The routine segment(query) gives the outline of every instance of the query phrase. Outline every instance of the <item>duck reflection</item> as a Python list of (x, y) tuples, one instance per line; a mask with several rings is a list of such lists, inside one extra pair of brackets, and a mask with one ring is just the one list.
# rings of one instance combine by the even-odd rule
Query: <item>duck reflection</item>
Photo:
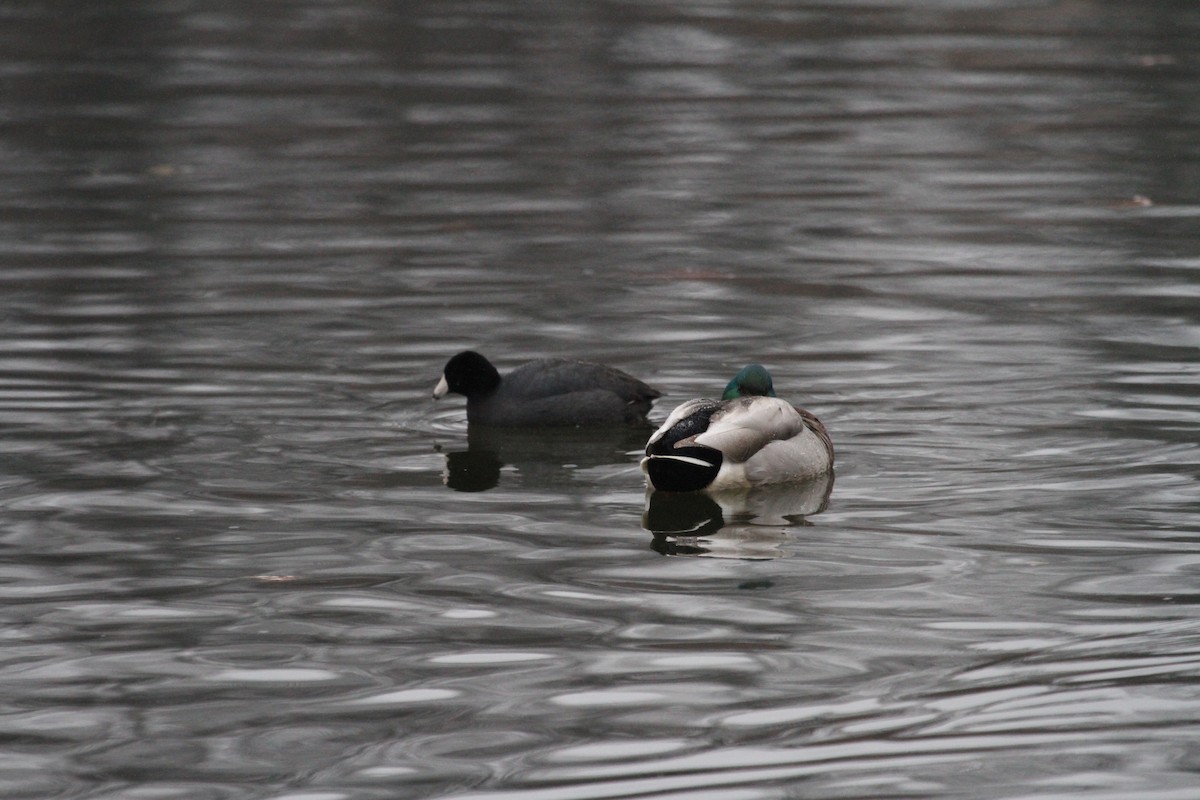
[(663, 555), (751, 559), (771, 559), (785, 556), (782, 546), (786, 527), (811, 524), (805, 518), (825, 511), (833, 486), (833, 474), (829, 473), (803, 483), (758, 488), (746, 491), (673, 493), (649, 490), (643, 518), (643, 527), (653, 534), (651, 548)]
[(445, 450), (446, 466), (442, 476), (444, 484), (455, 491), (468, 492), (486, 491), (499, 485), (505, 466), (515, 467), (525, 485), (546, 487), (561, 486), (566, 468), (584, 468), (608, 465), (629, 465), (629, 451), (642, 449), (647, 434), (645, 428), (621, 426), (594, 428), (517, 429), (468, 424), (467, 449)]

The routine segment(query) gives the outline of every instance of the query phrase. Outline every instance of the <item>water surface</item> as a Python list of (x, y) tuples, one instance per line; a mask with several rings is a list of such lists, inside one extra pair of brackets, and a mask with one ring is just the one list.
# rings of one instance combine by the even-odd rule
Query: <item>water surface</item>
[[(3, 12), (0, 231), (0, 536), (5, 649), (0, 657), (0, 794), (15, 798), (733, 798), (1193, 798), (1200, 782), (1200, 593), (1200, 226), (1200, 64), (1195, 4), (750, 2), (393, 4), (353, 1), (206, 7), (156, 3), (30, 4)], [(744, 362), (767, 363), (782, 394), (820, 415), (838, 448), (836, 481), (764, 498), (668, 503), (647, 495), (635, 463), (648, 431), (492, 435), (467, 429), (462, 401), (428, 399), (446, 358), (473, 346), (506, 368), (544, 354), (611, 362), (664, 390), (654, 421), (687, 397), (717, 393)]]

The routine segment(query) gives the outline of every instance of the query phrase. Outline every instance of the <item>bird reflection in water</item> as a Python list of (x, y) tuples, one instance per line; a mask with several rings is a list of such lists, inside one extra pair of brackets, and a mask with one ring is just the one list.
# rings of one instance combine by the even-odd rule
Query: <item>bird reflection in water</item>
[(468, 424), (467, 448), (443, 451), (447, 461), (442, 479), (447, 488), (463, 492), (480, 492), (498, 487), (505, 467), (511, 467), (520, 474), (522, 485), (550, 488), (562, 485), (565, 470), (610, 465), (629, 465), (632, 451), (641, 450), (649, 428), (622, 426), (587, 428), (523, 429), (501, 428)]
[(443, 483), (452, 490), (463, 492), (479, 492), (494, 488), (499, 484), (500, 474), (504, 463), (494, 451), (481, 449), (473, 450), (469, 448), (465, 450), (445, 452), (446, 464), (443, 476)]
[(674, 556), (696, 556), (743, 559), (772, 559), (786, 556), (782, 547), (786, 527), (811, 524), (805, 518), (818, 514), (827, 507), (834, 480), (831, 472), (803, 483), (764, 487), (746, 491), (673, 493), (649, 490), (643, 515), (643, 527), (654, 535), (650, 547), (660, 554)]

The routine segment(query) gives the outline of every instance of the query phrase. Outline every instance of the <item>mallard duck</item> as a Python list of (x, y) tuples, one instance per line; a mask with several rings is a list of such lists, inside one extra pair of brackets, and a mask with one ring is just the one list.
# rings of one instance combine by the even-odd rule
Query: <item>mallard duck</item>
[(657, 490), (676, 491), (743, 489), (757, 486), (805, 480), (832, 471), (835, 451), (825, 426), (812, 414), (776, 397), (770, 373), (758, 363), (744, 367), (728, 384), (721, 400), (694, 399), (677, 406), (649, 439), (641, 465), (649, 483)]
[(485, 357), (474, 351), (464, 351), (449, 359), (433, 394), (435, 400), (451, 392), (467, 397), (467, 418), (469, 423), (502, 427), (589, 426), (620, 424), (644, 424), (652, 403), (661, 393), (639, 380), (617, 369), (597, 363), (560, 359), (535, 360), (522, 365), (503, 377)]

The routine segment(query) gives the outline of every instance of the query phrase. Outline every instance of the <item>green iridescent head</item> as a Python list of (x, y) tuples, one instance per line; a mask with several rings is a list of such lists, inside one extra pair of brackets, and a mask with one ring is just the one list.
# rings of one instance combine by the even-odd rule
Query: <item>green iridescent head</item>
[(727, 400), (747, 396), (764, 396), (775, 397), (772, 379), (768, 371), (761, 364), (750, 364), (741, 369), (726, 387), (722, 399)]

